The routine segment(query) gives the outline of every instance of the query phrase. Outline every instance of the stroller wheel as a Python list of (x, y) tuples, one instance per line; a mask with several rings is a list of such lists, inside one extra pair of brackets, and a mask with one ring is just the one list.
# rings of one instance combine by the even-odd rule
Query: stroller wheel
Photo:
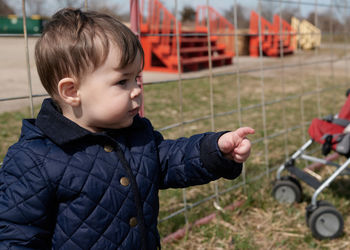
[(342, 235), (344, 223), (342, 215), (332, 206), (319, 206), (310, 216), (310, 226), (313, 236), (318, 239), (331, 239), (336, 238)]
[(274, 198), (280, 203), (291, 204), (295, 202), (301, 202), (302, 192), (301, 187), (295, 183), (296, 182), (289, 179), (280, 179), (282, 180), (277, 180), (273, 188), (273, 189), (272, 193)]
[[(317, 209), (314, 208), (313, 210), (311, 204), (310, 204), (306, 207), (306, 211), (305, 216), (307, 226), (310, 227), (310, 217), (312, 213)], [(334, 207), (330, 202), (323, 200), (319, 200), (318, 202), (317, 200), (317, 204), (316, 208), (328, 206), (329, 207), (333, 207), (334, 209)]]

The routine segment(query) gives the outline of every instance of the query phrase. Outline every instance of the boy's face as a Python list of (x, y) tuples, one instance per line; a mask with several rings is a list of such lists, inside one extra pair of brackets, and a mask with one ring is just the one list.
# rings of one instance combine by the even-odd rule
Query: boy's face
[(98, 132), (106, 128), (115, 129), (124, 128), (131, 125), (134, 117), (138, 114), (142, 101), (141, 89), (137, 82), (140, 73), (141, 65), (141, 58), (139, 52), (133, 62), (124, 68), (118, 68), (120, 60), (120, 53), (118, 49), (111, 47), (105, 63), (94, 71), (90, 73), (85, 74), (79, 85), (78, 93), (81, 101), (81, 112), (79, 120), (79, 125), (93, 132)]

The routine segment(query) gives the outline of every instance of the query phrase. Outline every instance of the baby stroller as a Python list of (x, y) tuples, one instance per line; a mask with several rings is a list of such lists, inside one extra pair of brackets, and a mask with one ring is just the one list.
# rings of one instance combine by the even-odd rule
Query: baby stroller
[[(346, 94), (348, 98), (337, 116), (331, 115), (322, 119), (313, 119), (308, 131), (311, 138), (300, 148), (283, 164), (279, 167), (273, 189), (272, 193), (274, 198), (281, 203), (287, 203), (300, 202), (302, 198), (302, 188), (298, 180), (300, 179), (315, 190), (311, 199), (311, 203), (306, 208), (306, 218), (307, 226), (310, 227), (313, 236), (318, 239), (330, 239), (338, 237), (343, 234), (344, 221), (341, 214), (331, 203), (321, 200), (317, 200), (318, 195), (339, 175), (350, 174), (350, 170), (348, 167), (350, 163), (350, 130), (346, 131), (350, 128), (350, 88)], [(304, 159), (312, 162), (335, 167), (335, 171), (326, 179), (321, 181), (315, 173), (306, 168), (303, 170), (296, 167), (296, 163), (297, 159)], [(320, 158), (309, 155), (305, 152), (314, 142), (322, 143), (322, 152), (325, 156), (332, 150), (348, 158), (341, 166), (340, 165), (326, 158)], [(291, 174), (287, 176), (281, 176), (285, 169)]]

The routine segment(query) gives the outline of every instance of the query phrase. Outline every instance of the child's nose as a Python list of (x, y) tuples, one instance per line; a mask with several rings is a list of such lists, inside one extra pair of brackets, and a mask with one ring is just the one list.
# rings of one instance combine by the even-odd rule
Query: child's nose
[(131, 93), (131, 97), (132, 99), (138, 96), (142, 93), (141, 86), (137, 84), (132, 90)]

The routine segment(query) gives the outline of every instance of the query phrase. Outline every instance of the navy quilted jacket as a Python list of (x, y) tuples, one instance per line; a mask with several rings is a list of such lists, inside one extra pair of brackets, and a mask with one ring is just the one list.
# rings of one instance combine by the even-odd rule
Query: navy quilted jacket
[(207, 183), (220, 177), (232, 179), (241, 173), (241, 165), (223, 158), (217, 149), (217, 139), (223, 133), (206, 133), (176, 140), (164, 140), (160, 133), (154, 130), (150, 122), (144, 118), (136, 117), (131, 127), (123, 129), (106, 131), (102, 133), (91, 133), (62, 116), (57, 110), (51, 99), (46, 99), (36, 120), (24, 120), (19, 142), (10, 147), (0, 170), (0, 249), (65, 249), (69, 250), (80, 249), (155, 249), (161, 244), (157, 228), (157, 220), (159, 207), (158, 194), (159, 189), (184, 187)]

